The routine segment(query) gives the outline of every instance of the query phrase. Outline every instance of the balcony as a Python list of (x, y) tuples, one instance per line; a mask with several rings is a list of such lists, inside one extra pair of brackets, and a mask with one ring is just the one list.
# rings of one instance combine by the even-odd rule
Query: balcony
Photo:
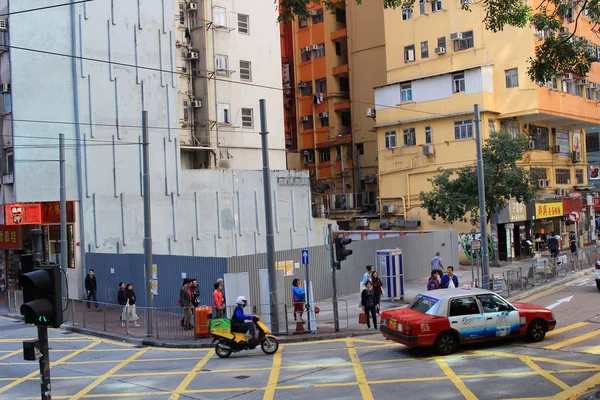
[(334, 110), (337, 111), (345, 111), (350, 110), (351, 106), (351, 102), (348, 100), (349, 101), (345, 101), (339, 102), (334, 104)]
[(334, 31), (330, 33), (330, 39), (331, 41), (335, 41), (339, 39), (346, 38), (347, 36), (347, 30), (346, 28), (342, 28)]
[(332, 68), (332, 73), (335, 77), (336, 76), (349, 73), (349, 67), (348, 63), (345, 63), (345, 64), (337, 66)]
[(597, 106), (598, 102), (594, 100), (590, 100), (580, 96), (563, 92), (541, 87), (537, 88), (538, 96), (538, 108), (537, 118), (530, 116), (523, 118), (524, 121), (531, 122), (535, 122), (535, 119), (548, 121), (553, 126), (570, 125), (571, 129), (584, 129), (594, 127), (600, 125), (600, 119)]

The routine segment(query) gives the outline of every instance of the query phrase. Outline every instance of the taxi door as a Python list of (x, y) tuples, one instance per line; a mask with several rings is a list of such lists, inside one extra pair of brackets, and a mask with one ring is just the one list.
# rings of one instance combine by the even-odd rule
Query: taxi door
[(503, 337), (518, 334), (520, 329), (520, 320), (518, 311), (503, 299), (499, 296), (493, 293), (489, 293), (476, 296), (481, 303), (483, 309), (485, 320), (485, 338)]
[(484, 337), (485, 331), (485, 319), (478, 302), (474, 296), (465, 296), (467, 297), (454, 298), (449, 300), (449, 315), (448, 317), (451, 328), (452, 328), (459, 332), (461, 341), (466, 341), (479, 339)]

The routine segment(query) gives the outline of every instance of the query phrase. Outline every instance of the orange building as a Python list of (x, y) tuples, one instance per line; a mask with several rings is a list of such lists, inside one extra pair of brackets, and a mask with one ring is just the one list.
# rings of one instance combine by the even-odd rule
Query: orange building
[(309, 8), (310, 19), (298, 19), (292, 23), (293, 32), (292, 51), (284, 47), (290, 45), (282, 39), (282, 54), (293, 54), (293, 71), (294, 87), (290, 91), (296, 90), (295, 103), (298, 152), (288, 153), (288, 168), (310, 169), (312, 181), (313, 214), (336, 219), (342, 228), (361, 228), (366, 216), (377, 215), (377, 141), (373, 118), (374, 87), (385, 83), (385, 39), (383, 23), (383, 6), (378, 7), (374, 4), (360, 7), (353, 1), (333, 1), (335, 8), (331, 11), (323, 9), (322, 5), (314, 5)]

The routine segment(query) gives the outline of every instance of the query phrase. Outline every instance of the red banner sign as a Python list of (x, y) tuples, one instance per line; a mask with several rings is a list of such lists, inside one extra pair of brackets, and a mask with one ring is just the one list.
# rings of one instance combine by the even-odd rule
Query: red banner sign
[(20, 229), (18, 226), (14, 226), (0, 225), (0, 249), (21, 249), (21, 240)]
[(563, 215), (567, 216), (572, 212), (576, 212), (580, 213), (582, 209), (582, 200), (580, 196), (579, 198), (575, 198), (563, 199)]
[(39, 203), (17, 203), (15, 204), (11, 204), (5, 205), (5, 225), (37, 225), (42, 223), (41, 204)]
[(594, 201), (594, 209), (596, 210), (600, 210), (600, 197), (597, 197), (593, 199)]

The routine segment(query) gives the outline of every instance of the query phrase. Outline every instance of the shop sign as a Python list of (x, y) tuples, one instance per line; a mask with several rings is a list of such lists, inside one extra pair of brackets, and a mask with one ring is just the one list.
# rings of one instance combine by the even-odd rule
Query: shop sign
[(573, 198), (565, 199), (563, 201), (563, 215), (569, 215), (572, 211), (580, 212), (582, 208), (582, 201), (581, 197), (577, 198)]
[(20, 234), (19, 227), (14, 225), (10, 226), (4, 225), (0, 225), (0, 249), (21, 249), (21, 238)]
[(17, 203), (15, 204), (11, 204), (5, 205), (5, 221), (6, 225), (38, 225), (42, 223), (41, 212), (41, 203)]
[(510, 200), (508, 205), (509, 215), (509, 221), (514, 222), (527, 221), (527, 212), (525, 204), (522, 203), (515, 200)]
[(563, 216), (563, 202), (554, 202), (550, 203), (540, 204), (536, 203), (536, 219), (541, 219), (548, 218), (559, 217)]
[(509, 224), (505, 224), (505, 229), (510, 230), (510, 229), (514, 229), (514, 223), (507, 223)]

